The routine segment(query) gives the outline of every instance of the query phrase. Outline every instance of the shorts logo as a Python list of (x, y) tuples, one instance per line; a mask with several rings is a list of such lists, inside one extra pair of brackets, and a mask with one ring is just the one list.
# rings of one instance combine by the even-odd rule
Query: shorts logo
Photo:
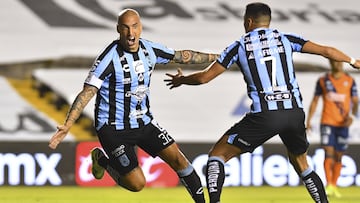
[(122, 145), (116, 148), (111, 152), (115, 157), (119, 157), (121, 155), (125, 153), (125, 147), (126, 146)]
[(238, 142), (239, 142), (245, 145), (246, 146), (250, 146), (250, 144), (246, 141), (240, 138), (238, 138)]
[(130, 162), (130, 161), (126, 154), (121, 155), (118, 159), (119, 160), (121, 165), (125, 167), (128, 166), (129, 166)]

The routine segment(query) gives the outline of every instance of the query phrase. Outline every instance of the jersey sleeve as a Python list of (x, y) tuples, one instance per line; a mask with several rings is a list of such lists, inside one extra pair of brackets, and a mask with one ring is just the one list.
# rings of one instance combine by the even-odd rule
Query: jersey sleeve
[(305, 39), (301, 36), (296, 34), (290, 33), (286, 33), (288, 34), (284, 34), (284, 35), (290, 42), (293, 52), (301, 52), (304, 45), (308, 40)]
[(224, 67), (228, 69), (231, 65), (238, 61), (238, 50), (240, 46), (240, 43), (237, 41), (235, 41), (226, 48), (223, 51), (220, 55), (220, 56), (217, 60), (217, 62), (221, 64)]
[(98, 55), (92, 67), (92, 68), (89, 72), (87, 78), (86, 78), (84, 83), (90, 85), (97, 87), (99, 89), (101, 86), (106, 76), (107, 76), (106, 72), (112, 60), (114, 52), (116, 52), (116, 42), (114, 42), (111, 44), (102, 51), (100, 55)]

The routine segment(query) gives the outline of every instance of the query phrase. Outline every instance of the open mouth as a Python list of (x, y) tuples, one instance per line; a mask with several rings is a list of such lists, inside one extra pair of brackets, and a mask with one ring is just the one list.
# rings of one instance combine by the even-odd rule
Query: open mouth
[(131, 46), (135, 45), (135, 37), (129, 37), (127, 40), (129, 46)]

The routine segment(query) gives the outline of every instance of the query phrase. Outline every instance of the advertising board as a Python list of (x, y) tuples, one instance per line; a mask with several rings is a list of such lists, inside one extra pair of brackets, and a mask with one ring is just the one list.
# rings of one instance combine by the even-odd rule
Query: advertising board
[[(98, 142), (63, 143), (57, 150), (53, 151), (48, 148), (46, 143), (42, 142), (10, 142), (6, 143), (2, 142), (0, 146), (0, 185), (7, 185), (16, 186), (20, 185), (29, 186), (37, 186), (50, 185), (54, 186), (67, 185), (75, 185), (88, 187), (95, 186), (115, 186), (115, 183), (106, 172), (104, 179), (98, 180), (94, 179), (91, 173), (91, 164), (90, 151), (93, 147), (100, 146)], [(256, 149), (253, 154), (248, 153), (232, 159), (226, 163), (225, 168), (226, 176), (224, 186), (260, 186), (267, 185), (276, 187), (287, 186), (297, 186), (302, 184), (299, 178), (290, 164), (286, 156), (286, 151), (283, 145), (271, 143)], [(175, 172), (159, 158), (153, 158), (138, 148), (138, 157), (139, 163), (143, 170), (146, 178), (148, 187), (173, 187), (180, 184), (179, 180)], [(360, 147), (357, 143), (356, 145), (351, 145), (343, 158), (343, 167), (341, 171), (341, 175), (338, 181), (338, 185), (342, 187), (353, 186), (360, 186), (360, 157), (356, 155), (360, 154)], [(204, 186), (205, 186), (205, 175), (204, 171), (208, 157), (207, 154), (213, 143), (179, 143), (179, 146), (189, 159), (198, 173)], [(311, 166), (320, 176), (325, 181), (325, 177), (323, 167), (324, 151), (317, 145), (311, 145), (309, 151), (308, 160)]]

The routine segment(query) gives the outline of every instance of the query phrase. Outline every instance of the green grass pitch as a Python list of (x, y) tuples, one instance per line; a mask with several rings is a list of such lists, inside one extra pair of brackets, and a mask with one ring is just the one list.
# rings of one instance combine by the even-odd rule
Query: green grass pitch
[[(118, 187), (67, 187), (63, 186), (57, 187), (38, 187), (0, 186), (0, 202), (3, 203), (100, 203), (104, 202), (109, 203), (167, 203), (171, 202), (178, 203), (192, 203), (191, 199), (184, 187), (166, 188), (145, 188), (140, 192), (134, 193)], [(221, 203), (238, 203), (242, 202), (247, 203), (288, 203), (292, 202), (301, 203), (309, 203), (313, 202), (306, 191), (305, 187), (224, 187)], [(342, 198), (330, 198), (330, 203), (355, 203), (360, 202), (360, 187), (348, 187), (339, 189), (343, 196)], [(205, 198), (208, 200), (207, 193)]]

